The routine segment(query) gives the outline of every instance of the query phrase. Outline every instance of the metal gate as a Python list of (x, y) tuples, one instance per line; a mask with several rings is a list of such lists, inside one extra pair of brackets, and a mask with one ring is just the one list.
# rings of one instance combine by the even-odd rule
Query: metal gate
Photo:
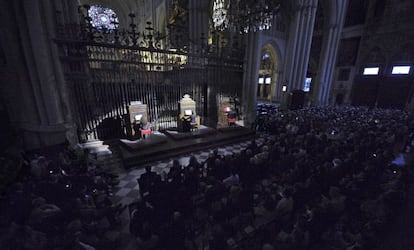
[(223, 50), (219, 53), (208, 49), (201, 52), (172, 51), (159, 48), (160, 41), (153, 37), (135, 37), (136, 32), (126, 31), (105, 32), (93, 30), (87, 22), (79, 25), (59, 25), (58, 35), (56, 41), (60, 49), (60, 57), (63, 62), (67, 85), (72, 97), (72, 111), (76, 119), (80, 138), (87, 139), (109, 139), (127, 137), (130, 132), (128, 108), (131, 101), (140, 101), (148, 106), (149, 119), (157, 131), (176, 126), (178, 111), (178, 102), (184, 94), (190, 94), (197, 104), (197, 112), (201, 117), (203, 123), (214, 123), (217, 119), (217, 98), (221, 96), (241, 96), (242, 77), (243, 75), (241, 58), (234, 58)]

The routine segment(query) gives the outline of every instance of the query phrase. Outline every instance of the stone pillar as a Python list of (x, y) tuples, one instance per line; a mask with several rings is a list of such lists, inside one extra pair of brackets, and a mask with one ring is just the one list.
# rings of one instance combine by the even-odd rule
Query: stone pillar
[(281, 103), (282, 101), (282, 88), (284, 83), (283, 80), (284, 76), (283, 71), (279, 70), (278, 70), (275, 75), (277, 76), (277, 80), (275, 88), (275, 100)]
[(304, 0), (296, 11), (290, 24), (290, 26), (285, 67), (285, 74), (283, 82), (283, 85), (287, 84), (287, 89), (286, 93), (282, 93), (282, 106), (286, 106), (287, 99), (286, 94), (293, 90), (302, 89), (306, 76), (313, 33), (313, 29), (318, 1), (316, 0)]
[(26, 149), (30, 149), (65, 142), (66, 134), (73, 126), (69, 103), (63, 73), (58, 54), (57, 47), (52, 39), (55, 38), (55, 2), (50, 0), (22, 0), (8, 3), (2, 5), (1, 15), (6, 24), (2, 28), (9, 30), (1, 37), (2, 42), (7, 42), (9, 51), (6, 56), (8, 63), (6, 71), (12, 78), (6, 82), (8, 93), (6, 97), (7, 101), (7, 108), (10, 115), (10, 120), (23, 138)]
[(329, 13), (332, 15), (336, 15), (335, 18), (329, 18), (334, 22), (329, 24), (327, 30), (324, 31), (323, 41), (319, 67), (318, 72), (314, 86), (313, 95), (313, 103), (319, 106), (324, 106), (329, 105), (329, 96), (331, 87), (333, 80), (333, 76), (335, 68), (337, 54), (339, 46), (347, 5), (347, 0), (341, 1), (336, 1), (338, 5), (336, 7), (336, 13)]
[(203, 122), (206, 126), (212, 127), (216, 127), (217, 126), (218, 118), (218, 104), (219, 106), (217, 90), (216, 86), (212, 85), (208, 86), (205, 84), (206, 95), (207, 103), (207, 116)]
[(270, 88), (270, 97), (269, 101), (274, 102), (277, 100), (277, 86), (279, 81), (278, 80), (279, 75), (277, 71), (274, 68), (272, 71), (273, 74), (271, 76), (272, 82)]
[(244, 67), (242, 100), (242, 110), (244, 119), (244, 123), (245, 127), (251, 127), (256, 117), (256, 113), (257, 87), (258, 76), (260, 64), (260, 49), (261, 51), (259, 40), (260, 36), (260, 32), (251, 32), (247, 34), (247, 45), (245, 55), (244, 63)]
[(302, 51), (300, 60), (303, 60), (304, 63), (300, 66), (302, 66), (300, 73), (300, 74), (297, 75), (301, 77), (298, 80), (299, 85), (299, 89), (302, 89), (306, 78), (308, 67), (311, 48), (312, 39), (315, 20), (317, 8), (318, 1), (316, 0), (311, 0), (306, 7), (306, 13), (305, 13), (307, 21), (306, 26), (306, 30), (309, 35), (306, 37), (306, 41), (304, 42), (305, 46)]
[(190, 51), (195, 51), (200, 49), (201, 41), (202, 33), (205, 40), (203, 43), (207, 44), (208, 29), (210, 16), (209, 15), (210, 11), (209, 10), (209, 0), (189, 0), (189, 33), (190, 47)]
[(57, 18), (56, 22), (60, 24), (69, 23), (79, 23), (78, 16), (79, 16), (78, 11), (78, 3), (77, 1), (67, 0), (54, 1), (53, 4), (55, 5), (50, 5), (49, 0), (45, 0), (44, 3), (45, 5), (48, 4), (50, 8), (54, 8), (56, 12), (57, 10), (56, 18)]

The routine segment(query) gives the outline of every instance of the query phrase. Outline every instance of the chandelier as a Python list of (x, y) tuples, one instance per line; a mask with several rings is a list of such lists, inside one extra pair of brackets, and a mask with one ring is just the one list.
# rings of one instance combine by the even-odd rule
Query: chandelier
[(213, 25), (216, 30), (223, 31), (228, 29), (235, 32), (245, 33), (268, 29), (271, 27), (274, 16), (279, 12), (280, 8), (281, 0), (214, 0), (212, 16)]

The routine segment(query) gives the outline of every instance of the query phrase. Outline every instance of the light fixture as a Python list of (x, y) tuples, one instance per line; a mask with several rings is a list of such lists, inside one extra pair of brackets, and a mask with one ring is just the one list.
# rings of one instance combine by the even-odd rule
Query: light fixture
[(284, 85), (282, 87), (282, 92), (286, 92), (287, 91), (287, 87), (288, 86)]
[(368, 68), (364, 68), (363, 73), (363, 75), (378, 75), (379, 71), (379, 67), (366, 67)]
[(393, 75), (398, 74), (409, 74), (410, 70), (411, 67), (409, 66), (393, 66), (392, 71), (392, 73)]
[(260, 30), (265, 30), (270, 28), (273, 19), (280, 9), (281, 0), (232, 0), (234, 1), (226, 0), (215, 0), (213, 4), (212, 21), (215, 29), (221, 31), (228, 29), (235, 32), (246, 33), (253, 31), (254, 32)]
[(263, 84), (264, 82), (264, 78), (263, 77), (259, 77), (259, 81), (258, 82), (259, 84)]
[(302, 90), (305, 92), (309, 92), (310, 90), (312, 79), (311, 77), (306, 77), (304, 85)]
[(138, 115), (134, 115), (136, 116), (134, 117), (136, 121), (140, 121), (143, 115), (141, 114), (136, 114)]

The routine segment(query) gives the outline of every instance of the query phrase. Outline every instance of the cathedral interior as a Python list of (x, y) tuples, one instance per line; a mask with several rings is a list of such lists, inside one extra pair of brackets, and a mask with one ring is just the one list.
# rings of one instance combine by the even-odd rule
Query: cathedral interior
[(264, 249), (413, 249), (414, 201), (413, 179), (414, 139), (414, 2), (409, 0), (184, 0), (16, 0), (0, 2), (0, 197), (0, 249), (175, 249), (179, 250)]

